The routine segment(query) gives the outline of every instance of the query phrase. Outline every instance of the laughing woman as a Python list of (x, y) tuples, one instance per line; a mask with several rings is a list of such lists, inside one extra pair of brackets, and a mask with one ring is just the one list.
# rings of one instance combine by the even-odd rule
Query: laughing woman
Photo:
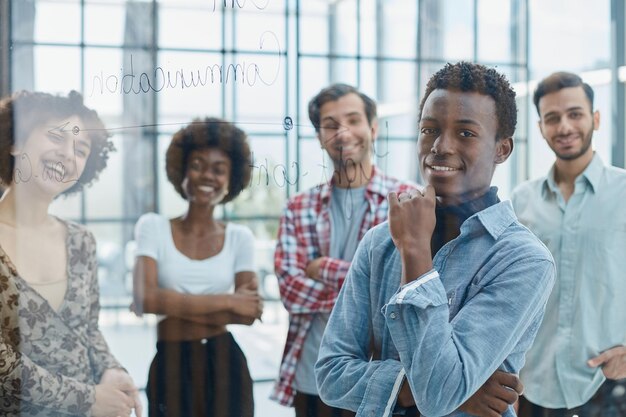
[(108, 154), (113, 148), (106, 131), (96, 112), (84, 106), (81, 95), (72, 91), (67, 98), (43, 93), (21, 92), (0, 101), (0, 181), (6, 189), (0, 203), (0, 416), (130, 416), (133, 407), (140, 416), (141, 406), (132, 380), (112, 355), (98, 327), (99, 303), (95, 241), (93, 235), (82, 226), (63, 220), (48, 213), (50, 204), (59, 195), (72, 193), (91, 183), (106, 165)]
[(166, 169), (168, 178), (180, 195), (189, 202), (186, 212), (179, 217), (171, 219), (152, 213), (142, 216), (136, 227), (137, 254), (135, 270), (135, 309), (165, 316), (158, 324), (157, 353), (150, 367), (147, 391), (150, 416), (253, 417), (252, 383), (244, 354), (226, 328), (227, 324), (251, 324), (262, 315), (262, 301), (257, 292), (258, 283), (253, 258), (253, 235), (248, 228), (232, 223), (222, 223), (214, 218), (214, 210), (218, 204), (230, 201), (240, 193), (251, 179), (250, 152), (245, 133), (232, 124), (219, 119), (207, 118), (195, 121), (174, 135), (166, 155)]

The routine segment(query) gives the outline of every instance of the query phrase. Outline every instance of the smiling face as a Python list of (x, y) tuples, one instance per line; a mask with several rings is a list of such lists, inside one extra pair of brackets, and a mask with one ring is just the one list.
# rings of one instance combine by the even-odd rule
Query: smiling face
[(574, 160), (582, 157), (591, 160), (593, 153), (591, 146), (593, 131), (599, 128), (599, 112), (593, 112), (582, 86), (564, 88), (543, 96), (539, 101), (538, 105), (540, 116), (539, 127), (544, 138), (557, 157), (562, 160)]
[(441, 203), (445, 205), (453, 205), (472, 200), (485, 194), (489, 189), (496, 165), (505, 162), (513, 148), (512, 137), (496, 140), (497, 124), (495, 102), (490, 96), (474, 92), (462, 92), (455, 90), (436, 89), (425, 100), (419, 127), (419, 140), (418, 144), (420, 168), (424, 180), (433, 186)]
[[(80, 131), (76, 134), (71, 130), (75, 126), (84, 126), (79, 116), (72, 116), (62, 121), (52, 119), (45, 122), (31, 130), (28, 136), (19, 141), (15, 146), (13, 153), (16, 159), (16, 168), (15, 181), (23, 187), (41, 192), (47, 197), (54, 198), (74, 185), (83, 173), (91, 151), (91, 141), (86, 132)], [(62, 130), (56, 128), (68, 122)]]
[(320, 107), (320, 127), (318, 135), (321, 145), (326, 151), (337, 168), (348, 161), (357, 165), (361, 165), (366, 173), (370, 171), (371, 165), (372, 146), (377, 134), (377, 122), (373, 121), (371, 125), (368, 121), (363, 100), (356, 93), (349, 93), (336, 100), (327, 102)]
[(229, 189), (229, 183), (231, 172), (231, 161), (226, 153), (216, 148), (202, 148), (204, 149), (193, 150), (188, 154), (186, 174), (181, 185), (187, 199), (190, 203), (197, 204), (214, 206), (220, 203), (228, 193)]

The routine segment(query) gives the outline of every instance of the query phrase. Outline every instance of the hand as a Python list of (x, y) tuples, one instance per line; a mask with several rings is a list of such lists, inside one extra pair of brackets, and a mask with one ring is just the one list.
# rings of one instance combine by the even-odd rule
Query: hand
[(135, 385), (130, 375), (120, 368), (112, 368), (105, 370), (100, 380), (100, 385), (106, 385), (116, 387), (123, 392), (134, 401), (133, 407), (135, 410), (135, 414), (137, 417), (141, 417), (142, 413), (142, 406), (140, 398), (139, 391)]
[(412, 190), (406, 193), (397, 194), (392, 192), (388, 195), (389, 207), (389, 212), (388, 216), (390, 232), (396, 247), (400, 249), (413, 244), (427, 244), (429, 248), (436, 221), (435, 214), (436, 197), (434, 189), (430, 184), (421, 192), (417, 190)]
[(496, 371), (483, 385), (479, 390), (470, 397), (459, 409), (459, 410), (472, 415), (483, 417), (497, 417), (503, 414), (507, 410), (508, 406), (514, 404), (523, 391), (523, 385), (516, 375), (500, 371)]
[(593, 367), (601, 366), (603, 373), (607, 379), (616, 380), (626, 378), (626, 347), (622, 346), (616, 346), (605, 351), (599, 355), (591, 359), (587, 362), (588, 366)]
[(320, 257), (313, 260), (308, 263), (305, 272), (307, 277), (318, 281), (321, 280), (321, 274), (320, 272), (322, 260), (324, 259), (324, 257)]
[(129, 310), (129, 311), (135, 314), (136, 317), (141, 317), (143, 316), (142, 312), (138, 307), (137, 309), (137, 305), (134, 301), (130, 303)]
[(128, 393), (136, 392), (136, 388), (133, 384), (122, 378), (117, 377), (105, 378), (105, 382), (95, 386), (95, 401), (91, 408), (91, 415), (94, 417), (130, 417), (134, 407), (137, 415), (141, 417), (141, 405), (139, 401), (138, 395), (129, 395)]
[(128, 396), (122, 391), (111, 385), (96, 385), (95, 390), (95, 401), (91, 408), (91, 417), (130, 417), (134, 406), (134, 400)]
[(406, 408), (411, 407), (415, 405), (415, 403), (408, 381), (405, 379), (401, 388), (398, 395), (397, 402), (400, 406)]
[(235, 292), (253, 292), (258, 293), (259, 283), (257, 278), (255, 274), (253, 278), (253, 279), (250, 280), (238, 286), (235, 290)]
[(435, 212), (436, 198), (434, 188), (429, 184), (422, 193), (416, 190), (398, 195), (393, 192), (388, 195), (389, 207), (389, 213), (388, 217), (390, 233), (394, 243), (400, 254), (402, 261), (402, 271), (401, 286), (428, 272), (432, 267), (431, 240), (436, 221)]
[(244, 288), (239, 290), (230, 296), (229, 303), (230, 301), (230, 312), (243, 316), (257, 319), (261, 318), (263, 311), (263, 301), (258, 292)]

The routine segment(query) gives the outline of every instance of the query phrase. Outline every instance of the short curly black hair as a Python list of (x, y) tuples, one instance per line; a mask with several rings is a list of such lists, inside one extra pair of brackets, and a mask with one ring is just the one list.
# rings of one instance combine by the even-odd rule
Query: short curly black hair
[(98, 178), (99, 174), (106, 166), (110, 152), (115, 150), (109, 134), (96, 111), (90, 109), (84, 105), (82, 95), (76, 91), (71, 91), (67, 97), (49, 94), (42, 92), (19, 91), (0, 100), (0, 181), (8, 185), (12, 184), (14, 177), (15, 159), (12, 153), (14, 146), (29, 137), (33, 130), (54, 119), (54, 123), (59, 123), (68, 118), (74, 116), (79, 117), (83, 124), (82, 128), (86, 131), (91, 143), (91, 149), (83, 173), (73, 186), (64, 191), (65, 195), (80, 191)]
[(496, 136), (496, 140), (513, 137), (517, 122), (517, 107), (515, 99), (516, 94), (506, 77), (495, 70), (483, 65), (462, 61), (454, 64), (448, 63), (431, 77), (428, 82), (420, 106), (419, 117), (420, 121), (425, 102), (430, 94), (436, 89), (455, 90), (463, 92), (476, 92), (494, 98), (498, 125)]
[(183, 198), (187, 198), (182, 187), (182, 183), (186, 175), (189, 154), (195, 150), (214, 148), (223, 151), (229, 158), (231, 162), (231, 169), (228, 193), (222, 201), (224, 203), (231, 201), (250, 183), (252, 167), (251, 160), (251, 153), (246, 133), (231, 123), (219, 118), (207, 117), (203, 119), (194, 119), (191, 123), (174, 134), (166, 153), (166, 171), (168, 179)]

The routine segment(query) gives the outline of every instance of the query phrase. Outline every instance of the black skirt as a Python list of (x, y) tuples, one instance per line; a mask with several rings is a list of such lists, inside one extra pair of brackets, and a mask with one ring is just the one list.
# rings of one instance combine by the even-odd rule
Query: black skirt
[(230, 333), (225, 333), (214, 337), (196, 341), (168, 342), (158, 341), (157, 352), (150, 367), (146, 392), (149, 404), (149, 417), (253, 417), (254, 412), (253, 395), (253, 387), (245, 356)]

